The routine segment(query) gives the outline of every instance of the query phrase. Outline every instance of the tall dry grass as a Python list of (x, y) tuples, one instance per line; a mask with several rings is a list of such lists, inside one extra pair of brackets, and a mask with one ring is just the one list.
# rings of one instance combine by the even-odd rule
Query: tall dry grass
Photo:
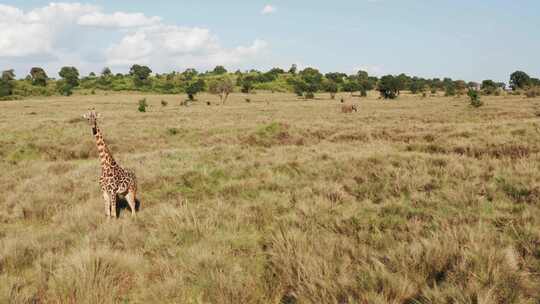
[[(540, 299), (540, 122), (537, 116), (540, 100), (509, 96), (488, 98), (481, 109), (470, 108), (465, 98), (418, 98), (407, 94), (396, 101), (384, 102), (371, 97), (355, 100), (345, 94), (343, 98), (359, 104), (359, 113), (342, 115), (340, 103), (323, 94), (309, 102), (287, 94), (254, 94), (246, 104), (244, 94), (233, 94), (226, 106), (217, 106), (215, 97), (202, 94), (193, 106), (179, 106), (184, 97), (128, 94), (111, 94), (3, 102), (0, 106), (0, 238), (0, 303), (461, 303), (539, 303)], [(140, 183), (142, 208), (136, 219), (131, 218), (124, 202), (119, 220), (105, 220), (98, 183), (99, 164), (90, 129), (79, 116), (93, 105), (104, 117), (100, 125), (119, 163), (136, 171)], [(137, 100), (146, 98), (150, 106), (145, 114), (137, 112)], [(169, 106), (160, 106), (163, 99)]]

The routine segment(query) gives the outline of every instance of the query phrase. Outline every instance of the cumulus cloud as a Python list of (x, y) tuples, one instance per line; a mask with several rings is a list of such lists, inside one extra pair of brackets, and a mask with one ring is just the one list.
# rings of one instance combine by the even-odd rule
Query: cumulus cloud
[(116, 66), (124, 68), (132, 64), (147, 64), (157, 71), (167, 71), (186, 67), (209, 68), (216, 64), (227, 65), (242, 63), (258, 56), (267, 48), (267, 42), (257, 39), (247, 45), (230, 48), (223, 47), (210, 29), (195, 27), (186, 27), (165, 24), (160, 17), (155, 16), (149, 17), (144, 14), (119, 12), (106, 13), (98, 6), (76, 3), (53, 3), (28, 11), (24, 11), (14, 6), (0, 5), (0, 63), (25, 61), (35, 64), (40, 60), (49, 60), (38, 64), (45, 67), (50, 66), (55, 68), (63, 64), (81, 66), (97, 70), (105, 65)]
[(106, 14), (99, 12), (95, 12), (81, 16), (78, 20), (78, 24), (85, 26), (108, 27), (130, 27), (147, 26), (157, 24), (161, 22), (161, 17), (148, 17), (141, 13), (132, 13), (116, 12), (112, 14)]
[(273, 6), (268, 4), (269, 5), (265, 5), (261, 12), (261, 14), (266, 15), (275, 13), (277, 9)]

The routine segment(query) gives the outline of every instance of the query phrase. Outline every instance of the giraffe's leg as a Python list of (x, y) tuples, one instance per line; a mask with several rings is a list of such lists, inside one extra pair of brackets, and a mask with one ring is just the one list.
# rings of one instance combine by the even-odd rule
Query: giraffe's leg
[(136, 214), (136, 194), (134, 190), (130, 190), (126, 196), (126, 199), (131, 209), (132, 215), (133, 216), (137, 215)]
[(105, 191), (103, 191), (103, 195), (105, 208), (105, 213), (108, 219), (111, 215), (111, 203), (109, 194)]
[(111, 204), (110, 203), (111, 209), (111, 215), (113, 218), (117, 218), (117, 201), (118, 199), (116, 193), (110, 193), (109, 196), (110, 196), (110, 200)]

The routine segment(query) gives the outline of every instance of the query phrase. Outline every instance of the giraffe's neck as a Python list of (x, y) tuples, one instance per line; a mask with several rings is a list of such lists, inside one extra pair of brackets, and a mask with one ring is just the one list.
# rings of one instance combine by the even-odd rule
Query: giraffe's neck
[(117, 164), (113, 157), (104, 140), (103, 135), (100, 129), (96, 126), (92, 129), (96, 139), (96, 143), (99, 154), (100, 161), (102, 169), (103, 170), (107, 169), (108, 168), (117, 166)]

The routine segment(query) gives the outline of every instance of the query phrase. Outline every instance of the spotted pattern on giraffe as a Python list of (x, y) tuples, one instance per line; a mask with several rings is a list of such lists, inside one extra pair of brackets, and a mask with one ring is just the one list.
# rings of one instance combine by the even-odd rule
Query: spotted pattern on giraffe
[(118, 199), (118, 195), (124, 195), (131, 209), (133, 217), (136, 215), (136, 204), (137, 182), (135, 174), (132, 170), (123, 168), (116, 162), (104, 140), (103, 134), (97, 124), (98, 115), (93, 109), (83, 116), (89, 123), (92, 129), (92, 133), (95, 137), (97, 147), (101, 166), (101, 174), (99, 178), (99, 184), (103, 193), (103, 197), (105, 201), (105, 211), (108, 218), (117, 216), (116, 204)]

